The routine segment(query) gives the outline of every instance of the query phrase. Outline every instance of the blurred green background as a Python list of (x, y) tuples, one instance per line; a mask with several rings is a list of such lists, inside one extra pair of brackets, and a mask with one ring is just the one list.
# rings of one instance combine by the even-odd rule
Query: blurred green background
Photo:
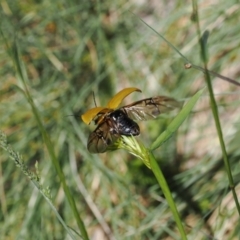
[[(81, 114), (95, 105), (91, 94), (94, 90), (98, 106), (104, 106), (112, 96), (122, 89), (128, 87), (139, 87), (143, 93), (135, 93), (126, 98), (126, 103), (152, 96), (165, 95), (175, 98), (180, 101), (185, 101), (205, 85), (203, 72), (192, 69), (185, 70), (183, 59), (146, 25), (138, 19), (140, 18), (161, 34), (194, 64), (202, 66), (195, 22), (193, 18), (191, 1), (63, 1), (18, 1), (2, 0), (0, 4), (1, 31), (8, 43), (7, 47), (2, 35), (0, 41), (0, 129), (8, 136), (8, 142), (22, 157), (24, 162), (33, 173), (37, 161), (43, 187), (50, 187), (53, 202), (67, 226), (77, 231), (76, 223), (55, 170), (50, 160), (35, 117), (28, 102), (20, 90), (22, 83), (17, 76), (9, 51), (16, 41), (20, 54), (20, 60), (25, 66), (28, 77), (27, 86), (53, 144), (55, 152), (90, 239), (180, 239), (173, 217), (152, 173), (141, 161), (122, 150), (96, 155), (90, 154), (86, 147), (88, 136), (95, 126), (86, 126), (80, 118)], [(231, 194), (212, 115), (207, 90), (192, 113), (176, 134), (161, 147), (154, 152), (164, 173), (176, 203), (189, 239), (236, 239), (240, 236), (239, 217)], [(28, 179), (9, 157), (7, 152), (0, 149), (0, 227), (1, 239), (70, 239), (66, 232), (45, 200)], [(202, 1), (198, 4), (201, 29), (210, 31), (208, 42), (209, 69), (240, 82), (240, 4), (236, 1)], [(211, 78), (219, 110), (219, 114), (237, 193), (240, 195), (240, 107), (239, 88), (218, 78)], [(147, 146), (163, 131), (170, 122), (174, 114), (161, 116), (158, 120), (140, 123), (141, 135), (137, 138)]]

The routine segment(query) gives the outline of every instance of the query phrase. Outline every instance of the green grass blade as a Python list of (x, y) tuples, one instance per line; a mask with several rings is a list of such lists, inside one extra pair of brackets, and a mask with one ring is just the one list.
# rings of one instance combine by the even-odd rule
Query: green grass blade
[(171, 137), (174, 132), (178, 129), (183, 122), (188, 116), (196, 103), (202, 94), (204, 90), (203, 88), (202, 90), (198, 91), (188, 102), (182, 109), (179, 113), (174, 119), (168, 126), (166, 130), (154, 141), (150, 148), (152, 150), (154, 150), (160, 146), (167, 140)]
[(25, 94), (24, 95), (28, 101), (32, 109), (32, 111), (36, 119), (45, 144), (46, 144), (47, 149), (50, 157), (58, 175), (63, 186), (63, 188), (72, 211), (75, 218), (83, 239), (89, 239), (88, 236), (86, 229), (82, 220), (79, 215), (76, 205), (69, 188), (68, 188), (65, 177), (61, 168), (59, 164), (58, 160), (54, 151), (54, 147), (44, 127), (38, 111), (34, 103), (30, 93), (28, 90), (27, 83), (27, 75), (24, 67), (21, 61), (20, 60), (18, 53), (18, 49), (16, 44), (14, 44), (12, 48), (11, 56), (13, 61), (16, 68), (17, 74), (23, 85), (24, 90)]
[[(139, 17), (137, 15), (133, 14), (135, 16), (143, 23), (148, 27), (162, 39), (163, 39), (163, 41), (167, 43), (169, 47), (171, 47), (175, 52), (179, 54), (184, 61), (186, 67), (186, 64), (190, 64), (192, 69), (193, 68), (203, 72), (205, 75), (207, 71), (209, 75), (211, 75), (219, 78), (223, 80), (231, 83), (237, 86), (240, 86), (240, 83), (228, 77), (222, 75), (213, 71), (209, 70), (205, 68), (205, 69), (197, 65), (196, 65), (179, 51), (173, 44), (166, 39), (163, 35), (159, 33), (153, 28), (143, 20)], [(203, 36), (202, 40), (206, 45), (206, 43), (208, 39), (209, 33), (207, 30)], [(204, 58), (207, 56), (203, 56)]]
[(36, 188), (37, 188), (44, 198), (48, 203), (56, 215), (58, 219), (61, 223), (72, 239), (76, 239), (58, 212), (56, 208), (53, 204), (51, 200), (51, 197), (48, 189), (43, 188), (43, 186), (41, 185), (39, 177), (34, 173), (29, 170), (22, 160), (20, 154), (13, 150), (11, 146), (7, 143), (7, 138), (5, 134), (0, 130), (0, 144), (1, 148), (8, 152), (8, 153), (10, 157), (14, 162), (17, 167), (27, 176)]

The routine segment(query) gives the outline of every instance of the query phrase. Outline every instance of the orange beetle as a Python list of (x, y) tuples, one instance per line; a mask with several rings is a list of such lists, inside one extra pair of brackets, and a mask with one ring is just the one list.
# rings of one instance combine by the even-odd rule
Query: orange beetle
[(176, 108), (180, 108), (182, 105), (181, 103), (172, 98), (167, 97), (163, 96), (159, 96), (140, 100), (128, 105), (118, 108), (124, 98), (135, 91), (140, 92), (142, 91), (137, 88), (131, 87), (133, 88), (126, 88), (117, 93), (108, 103), (106, 107), (96, 107), (89, 110), (81, 116), (83, 121), (87, 124), (90, 124), (93, 120), (97, 126), (97, 127), (89, 136), (87, 145), (88, 149), (91, 153), (102, 153), (108, 150), (110, 146), (114, 144), (116, 140), (122, 136), (120, 135), (131, 136), (135, 136), (140, 134), (140, 129), (138, 125), (134, 120), (138, 120), (140, 121), (145, 120), (152, 119), (156, 118), (159, 114), (167, 112)]

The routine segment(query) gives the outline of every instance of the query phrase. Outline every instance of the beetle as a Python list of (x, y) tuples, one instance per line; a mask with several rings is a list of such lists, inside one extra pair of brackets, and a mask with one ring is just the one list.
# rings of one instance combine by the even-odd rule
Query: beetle
[(112, 99), (108, 102), (106, 107), (96, 107), (89, 110), (81, 116), (83, 121), (87, 124), (89, 124), (93, 121), (97, 126), (95, 130), (89, 135), (87, 147), (90, 153), (102, 153), (107, 151), (122, 135), (129, 136), (136, 136), (140, 134), (140, 129), (138, 125), (135, 121), (142, 121), (156, 118), (159, 114), (164, 113), (177, 108), (181, 108), (182, 104), (174, 99), (169, 97), (163, 96), (159, 96), (155, 97), (147, 98), (137, 101), (125, 106), (119, 108), (119, 106), (123, 100), (125, 98), (134, 91), (141, 92), (141, 90), (132, 86), (131, 88), (126, 88), (117, 93)]

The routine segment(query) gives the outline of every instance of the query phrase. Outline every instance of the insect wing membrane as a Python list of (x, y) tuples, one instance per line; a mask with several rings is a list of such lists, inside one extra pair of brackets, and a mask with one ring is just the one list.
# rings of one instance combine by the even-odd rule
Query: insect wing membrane
[(125, 113), (127, 113), (128, 117), (133, 119), (134, 120), (142, 121), (156, 118), (159, 114), (164, 113), (166, 113), (177, 108), (181, 108), (182, 104), (174, 99), (172, 98), (167, 97), (163, 96), (159, 96), (157, 97), (149, 98), (138, 101), (126, 106), (121, 108)]
[(87, 145), (89, 152), (94, 153), (102, 153), (108, 150), (106, 149), (113, 144), (120, 136), (121, 135), (111, 133), (110, 131), (109, 120), (107, 121), (103, 121), (90, 135), (88, 139), (88, 145)]

